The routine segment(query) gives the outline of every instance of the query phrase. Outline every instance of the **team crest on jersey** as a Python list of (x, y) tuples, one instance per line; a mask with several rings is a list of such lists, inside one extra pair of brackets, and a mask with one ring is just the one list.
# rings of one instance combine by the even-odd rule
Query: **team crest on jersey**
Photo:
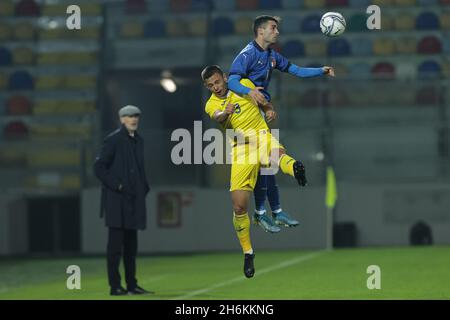
[(271, 60), (271, 65), (272, 69), (276, 67), (276, 61), (273, 57)]

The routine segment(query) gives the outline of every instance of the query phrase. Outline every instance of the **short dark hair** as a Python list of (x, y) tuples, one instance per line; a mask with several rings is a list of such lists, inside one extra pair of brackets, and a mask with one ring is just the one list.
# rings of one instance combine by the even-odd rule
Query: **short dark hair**
[(201, 73), (201, 77), (203, 81), (205, 81), (210, 78), (210, 77), (216, 73), (219, 73), (222, 77), (224, 74), (224, 73), (220, 66), (216, 65), (211, 65), (206, 67), (205, 67)]
[(281, 18), (277, 16), (263, 15), (262, 15), (255, 18), (253, 24), (253, 31), (255, 36), (257, 36), (257, 30), (264, 24), (269, 21), (273, 21), (279, 24), (281, 20)]

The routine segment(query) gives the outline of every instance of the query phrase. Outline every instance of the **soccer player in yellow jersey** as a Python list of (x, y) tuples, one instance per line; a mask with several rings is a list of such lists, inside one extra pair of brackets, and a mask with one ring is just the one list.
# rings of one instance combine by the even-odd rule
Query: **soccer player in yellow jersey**
[[(250, 239), (250, 220), (248, 214), (248, 207), (249, 199), (256, 183), (261, 164), (269, 164), (269, 158), (271, 164), (278, 165), (284, 173), (295, 177), (300, 185), (306, 185), (305, 169), (302, 163), (287, 155), (283, 146), (272, 136), (258, 105), (248, 96), (239, 96), (228, 89), (226, 76), (219, 66), (214, 65), (205, 67), (201, 74), (202, 79), (206, 87), (212, 94), (206, 104), (205, 111), (211, 118), (220, 123), (224, 129), (233, 129), (237, 134), (238, 138), (232, 142), (232, 162), (230, 187), (233, 210), (233, 223), (241, 246), (244, 253), (244, 273), (247, 278), (254, 277), (254, 254)], [(269, 103), (261, 107), (268, 119), (275, 117), (273, 109)], [(251, 87), (255, 87), (249, 79), (241, 79), (242, 84)], [(256, 149), (251, 148), (257, 140)], [(256, 152), (256, 161), (252, 161), (253, 157)], [(244, 136), (240, 140), (239, 136)]]

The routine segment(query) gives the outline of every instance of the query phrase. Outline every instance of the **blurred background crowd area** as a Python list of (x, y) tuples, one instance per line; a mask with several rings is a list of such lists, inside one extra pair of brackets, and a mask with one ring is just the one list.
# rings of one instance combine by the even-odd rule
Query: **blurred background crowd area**
[[(146, 141), (147, 167), (152, 185), (171, 186), (195, 186), (227, 188), (229, 169), (225, 166), (176, 166), (171, 163), (170, 153), (174, 143), (170, 141), (171, 132), (177, 128), (193, 129), (193, 120), (203, 120), (203, 129), (216, 126), (204, 115), (203, 106), (208, 95), (200, 80), (199, 73), (206, 64), (221, 64), (226, 72), (234, 57), (253, 37), (251, 29), (253, 18), (263, 13), (282, 16), (280, 43), (274, 48), (300, 66), (332, 65), (336, 68), (337, 79), (296, 79), (289, 75), (274, 72), (270, 90), (280, 117), (274, 128), (280, 128), (280, 138), (292, 153), (306, 162), (313, 185), (324, 185), (324, 165), (333, 163), (338, 179), (346, 181), (423, 181), (448, 180), (449, 137), (448, 126), (448, 76), (450, 72), (450, 0), (129, 0), (125, 1), (1, 0), (0, 6), (0, 188), (16, 192), (77, 192), (83, 188), (99, 185), (92, 173), (92, 163), (102, 138), (118, 125), (117, 110), (125, 104), (135, 104), (143, 110), (140, 130)], [(340, 11), (347, 20), (347, 31), (339, 38), (327, 38), (319, 31), (320, 16), (327, 11)], [(81, 7), (81, 30), (67, 30), (67, 7), (72, 3)], [(368, 30), (366, 9), (371, 3), (381, 7), (381, 30)], [(175, 91), (160, 86), (163, 78), (171, 79), (176, 85)], [(288, 180), (280, 176), (281, 183)]]

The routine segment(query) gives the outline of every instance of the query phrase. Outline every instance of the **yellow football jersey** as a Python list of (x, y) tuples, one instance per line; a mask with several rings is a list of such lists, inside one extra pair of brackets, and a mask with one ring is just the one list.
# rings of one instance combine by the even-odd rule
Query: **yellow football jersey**
[[(235, 112), (229, 116), (225, 122), (221, 124), (224, 129), (238, 129), (243, 131), (252, 130), (258, 131), (261, 130), (269, 130), (266, 122), (260, 111), (260, 109), (253, 101), (250, 97), (246, 96), (242, 97), (229, 90), (225, 98), (220, 98), (212, 94), (206, 104), (205, 109), (206, 113), (214, 120), (214, 113), (218, 110), (223, 111), (229, 102), (235, 106)], [(255, 85), (248, 79), (242, 79), (240, 83), (250, 88), (255, 88)]]

